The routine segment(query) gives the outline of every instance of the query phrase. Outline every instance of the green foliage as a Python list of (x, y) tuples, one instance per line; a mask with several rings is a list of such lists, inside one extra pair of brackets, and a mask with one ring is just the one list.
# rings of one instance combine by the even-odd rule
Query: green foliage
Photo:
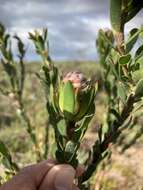
[(115, 0), (110, 0), (110, 17), (112, 28), (113, 28), (115, 32), (122, 32), (120, 31), (124, 30), (124, 25), (129, 21), (143, 8), (143, 4), (142, 0), (119, 0), (113, 1)]
[[(40, 149), (39, 140), (35, 132), (36, 128), (32, 123), (30, 118), (25, 108), (23, 94), (25, 79), (25, 66), (23, 60), (26, 52), (24, 44), (18, 36), (14, 36), (17, 42), (19, 60), (16, 63), (13, 53), (11, 43), (11, 36), (7, 34), (3, 25), (0, 25), (0, 42), (1, 62), (4, 69), (7, 74), (11, 88), (7, 92), (0, 88), (1, 92), (6, 96), (12, 99), (16, 104), (16, 110), (25, 122), (26, 129), (33, 144), (37, 162), (46, 158), (49, 154), (49, 126), (54, 132), (54, 138), (52, 154), (55, 159), (60, 163), (71, 164), (75, 169), (82, 161), (86, 167), (84, 173), (77, 179), (79, 188), (86, 189), (86, 183), (94, 173), (101, 162), (110, 155), (110, 144), (116, 143), (124, 128), (131, 128), (135, 123), (133, 112), (141, 108), (137, 106), (143, 96), (142, 60), (143, 50), (142, 44), (133, 54), (132, 51), (143, 30), (135, 28), (131, 30), (126, 41), (124, 37), (124, 26), (142, 7), (142, 1), (135, 7), (136, 0), (110, 0), (110, 18), (113, 31), (100, 29), (96, 43), (99, 55), (100, 63), (102, 67), (99, 89), (97, 89), (97, 83), (90, 76), (89, 79), (85, 78), (82, 73), (76, 71), (72, 72), (68, 72), (66, 76), (62, 75), (60, 70), (50, 58), (49, 53), (48, 31), (44, 28), (42, 32), (35, 31), (34, 33), (29, 33), (29, 38), (34, 44), (36, 52), (41, 56), (42, 62), (41, 73), (37, 75), (43, 85), (45, 90), (46, 104), (48, 115), (47, 119), (48, 126), (43, 129), (45, 142), (42, 145), (42, 149)], [(104, 115), (106, 116), (103, 122), (101, 121), (100, 126), (97, 131), (98, 135), (90, 151), (86, 151), (86, 159), (80, 161), (81, 155), (80, 148), (86, 132), (91, 125), (91, 121), (95, 114), (95, 104), (97, 91), (102, 91), (107, 95), (106, 109)], [(0, 141), (0, 151), (6, 168), (9, 168), (13, 171), (18, 170), (18, 166), (14, 163), (8, 150), (4, 143)], [(137, 139), (138, 135), (134, 137)]]
[(135, 44), (138, 38), (140, 32), (141, 31), (136, 28), (133, 28), (130, 32), (128, 39), (126, 43), (126, 53), (130, 52), (133, 47)]
[(38, 153), (36, 153), (39, 161), (40, 157), (40, 154), (37, 145), (36, 135), (35, 134), (29, 118), (25, 110), (25, 109), (23, 101), (23, 96), (22, 98), (23, 93), (25, 78), (25, 68), (24, 61), (23, 61), (26, 51), (24, 45), (24, 44), (21, 39), (17, 36), (15, 36), (13, 37), (17, 40), (18, 54), (19, 61), (17, 63), (14, 59), (13, 52), (11, 46), (11, 42), (10, 35), (6, 33), (6, 32), (3, 25), (1, 23), (0, 26), (1, 33), (0, 38), (0, 42), (1, 62), (6, 73), (9, 78), (10, 86), (11, 84), (11, 89), (9, 89), (7, 93), (3, 93), (4, 91), (2, 88), (1, 92), (5, 95), (12, 97), (16, 103), (16, 108), (27, 125), (27, 131), (29, 134), (37, 152)]
[[(91, 109), (91, 105), (94, 106), (95, 92), (95, 88), (90, 79), (87, 84), (83, 87), (82, 81), (79, 82), (79, 77), (83, 76), (77, 72), (70, 73), (66, 75), (71, 77), (65, 80), (60, 74), (48, 55), (42, 53), (39, 46), (36, 45), (39, 43), (39, 39), (43, 39), (43, 43), (42, 47), (44, 52), (48, 50), (44, 44), (49, 43), (43, 37), (46, 30), (43, 30), (43, 34), (41, 34), (36, 31), (35, 34), (30, 34), (30, 37), (34, 43), (36, 49), (42, 57), (43, 63), (43, 72), (44, 76), (40, 77), (43, 81), (48, 92), (47, 97), (47, 108), (49, 116), (50, 125), (54, 128), (56, 144), (57, 145), (56, 152), (56, 158), (59, 162), (64, 163), (68, 163), (76, 167), (79, 161), (77, 159), (77, 151), (80, 145), (79, 139), (83, 138), (84, 135), (89, 125), (89, 123), (94, 115), (95, 109)], [(78, 79), (79, 89), (74, 86), (77, 85), (77, 81)], [(86, 104), (84, 103), (86, 99)]]
[(71, 117), (71, 120), (75, 111), (75, 97), (74, 90), (73, 86), (71, 82), (66, 82), (68, 83), (63, 84), (63, 87), (62, 84), (60, 88), (59, 101), (59, 106), (61, 110), (64, 114), (67, 119), (70, 119)]
[(121, 24), (122, 18), (121, 18), (122, 16), (122, 0), (115, 0), (117, 1), (113, 0), (110, 0), (110, 18), (113, 29), (118, 32), (122, 29), (121, 28), (122, 22)]
[(13, 173), (17, 171), (18, 169), (17, 163), (16, 165), (14, 162), (13, 162), (10, 154), (9, 151), (5, 145), (1, 140), (0, 142), (0, 153), (3, 158), (2, 157), (2, 161), (5, 167), (9, 170), (10, 170), (11, 173)]
[[(95, 161), (94, 158), (89, 168), (89, 174), (87, 171), (87, 176), (92, 174), (95, 170), (97, 166), (102, 159), (102, 154), (107, 152), (109, 143), (115, 143), (120, 137), (121, 131), (127, 127), (134, 126), (133, 113), (136, 108), (137, 110), (137, 105), (136, 103), (141, 101), (143, 89), (142, 86), (142, 81), (143, 77), (142, 72), (142, 45), (135, 51), (135, 55), (132, 51), (137, 41), (141, 36), (142, 28), (139, 29), (135, 28), (131, 30), (127, 40), (125, 40), (124, 35), (124, 27), (127, 21), (126, 18), (129, 16), (131, 20), (131, 16), (130, 14), (134, 9), (132, 6), (135, 1), (118, 1), (110, 0), (110, 14), (111, 22), (114, 34), (112, 38), (113, 44), (106, 35), (106, 31), (100, 29), (96, 43), (99, 54), (100, 59), (100, 63), (102, 67), (102, 87), (105, 91), (108, 97), (107, 110), (106, 114), (107, 116), (104, 125), (101, 122), (101, 126), (99, 130), (99, 142), (97, 141), (95, 145), (94, 153), (96, 157)], [(131, 141), (130, 146), (134, 143), (139, 136), (135, 136)], [(105, 37), (101, 39), (101, 33)], [(136, 9), (137, 13), (140, 9)], [(135, 81), (139, 81), (137, 85)]]
[(119, 64), (124, 65), (129, 64), (131, 60), (131, 55), (129, 54), (125, 54), (127, 55), (123, 55), (119, 57)]
[(135, 93), (135, 97), (138, 98), (142, 98), (143, 96), (143, 79), (141, 79), (138, 83), (136, 87)]
[(128, 1), (127, 5), (128, 15), (127, 13), (126, 22), (128, 22), (129, 21), (136, 16), (136, 15), (143, 7), (143, 1), (141, 0), (128, 0), (127, 3)]

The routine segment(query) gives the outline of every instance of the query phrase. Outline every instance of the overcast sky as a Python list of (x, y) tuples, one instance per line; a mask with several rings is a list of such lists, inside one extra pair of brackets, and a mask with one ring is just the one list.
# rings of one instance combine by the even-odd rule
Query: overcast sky
[[(49, 30), (50, 52), (52, 59), (57, 60), (84, 60), (82, 59), (92, 60), (96, 59), (95, 39), (97, 32), (99, 28), (110, 28), (109, 15), (109, 4), (108, 0), (0, 0), (0, 21), (4, 23), (10, 33), (14, 34), (17, 33), (21, 37), (22, 37), (28, 49), (26, 59), (33, 60), (38, 58), (34, 55), (33, 47), (27, 39), (27, 33), (35, 29), (39, 29), (47, 26)], [(133, 27), (137, 27), (143, 24), (143, 10), (131, 21), (126, 25), (126, 32), (130, 30)]]

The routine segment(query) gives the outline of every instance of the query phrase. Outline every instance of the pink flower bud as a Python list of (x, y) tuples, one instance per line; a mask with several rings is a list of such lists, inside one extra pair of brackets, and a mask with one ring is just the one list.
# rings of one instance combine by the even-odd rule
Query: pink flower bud
[(83, 89), (86, 85), (87, 80), (86, 79), (81, 72), (75, 71), (71, 72), (69, 72), (64, 76), (63, 81), (65, 83), (68, 81), (72, 82), (74, 88), (77, 89)]

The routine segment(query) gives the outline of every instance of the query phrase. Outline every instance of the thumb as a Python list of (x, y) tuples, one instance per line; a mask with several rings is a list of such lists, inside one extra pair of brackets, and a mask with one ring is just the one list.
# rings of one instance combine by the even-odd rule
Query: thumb
[(76, 171), (74, 169), (72, 166), (65, 164), (61, 164), (63, 165), (57, 165), (52, 168), (48, 173), (44, 179), (43, 182), (40, 187), (39, 190), (75, 190), (77, 189), (73, 183), (75, 176)]

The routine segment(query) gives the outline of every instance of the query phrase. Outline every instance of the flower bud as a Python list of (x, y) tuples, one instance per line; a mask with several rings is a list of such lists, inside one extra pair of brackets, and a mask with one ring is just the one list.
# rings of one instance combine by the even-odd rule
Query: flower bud
[(64, 117), (70, 120), (74, 120), (77, 121), (82, 119), (86, 114), (89, 109), (90, 105), (93, 104), (95, 92), (95, 88), (91, 85), (91, 83), (88, 84), (89, 80), (88, 82), (82, 73), (75, 71), (74, 72), (70, 72), (65, 75), (62, 82), (60, 86), (59, 97), (59, 107), (61, 112), (63, 113)]
[(87, 82), (86, 78), (84, 77), (82, 73), (77, 71), (72, 71), (74, 72), (70, 72), (68, 73), (64, 76), (63, 81), (65, 83), (68, 81), (70, 81), (72, 84), (75, 90), (78, 89), (82, 89), (86, 86)]

